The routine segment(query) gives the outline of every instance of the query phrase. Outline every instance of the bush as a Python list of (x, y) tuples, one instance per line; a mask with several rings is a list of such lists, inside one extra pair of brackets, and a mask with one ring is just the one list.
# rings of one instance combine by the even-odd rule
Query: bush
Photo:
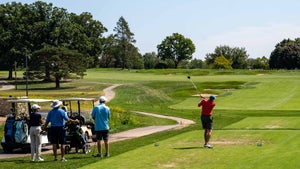
[(138, 120), (131, 115), (133, 114), (119, 107), (110, 107), (111, 114), (110, 123), (111, 132), (116, 132), (125, 128), (132, 128), (129, 126), (135, 126), (139, 124)]

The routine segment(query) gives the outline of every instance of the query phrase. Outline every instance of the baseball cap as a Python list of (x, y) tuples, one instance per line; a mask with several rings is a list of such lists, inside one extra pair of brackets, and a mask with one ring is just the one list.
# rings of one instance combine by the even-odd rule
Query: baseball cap
[(99, 99), (100, 102), (106, 102), (107, 100), (107, 98), (105, 96), (101, 96)]
[(41, 107), (37, 104), (33, 104), (31, 108), (34, 109), (40, 109)]
[(212, 95), (208, 98), (211, 100), (215, 100), (217, 98), (213, 95)]

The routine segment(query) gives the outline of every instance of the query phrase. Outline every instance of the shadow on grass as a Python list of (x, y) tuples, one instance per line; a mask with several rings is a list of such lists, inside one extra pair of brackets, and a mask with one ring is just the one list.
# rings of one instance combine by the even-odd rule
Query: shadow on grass
[(182, 147), (178, 148), (172, 148), (178, 150), (182, 150), (195, 149), (204, 149), (204, 147)]

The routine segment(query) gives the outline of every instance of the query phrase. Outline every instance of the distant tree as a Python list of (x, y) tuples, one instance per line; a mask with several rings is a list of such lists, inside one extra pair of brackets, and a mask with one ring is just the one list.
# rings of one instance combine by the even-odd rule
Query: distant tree
[(254, 59), (255, 58), (249, 58), (247, 62), (248, 65), (250, 69), (269, 69), (269, 59), (264, 56), (262, 58), (258, 58)]
[(143, 69), (144, 67), (144, 63), (142, 55), (138, 52), (138, 49), (134, 46), (130, 44), (128, 47), (128, 56), (126, 62), (127, 68), (130, 69)]
[(208, 65), (213, 64), (216, 57), (223, 56), (228, 60), (231, 60), (232, 62), (232, 63), (231, 67), (235, 69), (243, 69), (247, 68), (247, 61), (248, 55), (246, 50), (244, 49), (246, 48), (237, 48), (239, 47), (232, 48), (228, 46), (224, 45), (225, 46), (220, 46), (216, 47), (214, 53), (210, 53), (206, 55), (205, 60)]
[(217, 69), (232, 69), (231, 64), (232, 66), (232, 61), (227, 59), (223, 56), (218, 56), (220, 57), (216, 57), (214, 60), (214, 63), (212, 64), (212, 68)]
[(193, 58), (195, 59), (191, 60), (189, 65), (191, 65), (189, 67), (193, 69), (198, 68), (203, 68), (205, 63), (200, 59)]
[(269, 64), (271, 69), (275, 69), (273, 68), (280, 69), (299, 69), (300, 67), (300, 38), (296, 38), (295, 40), (285, 39), (276, 45), (270, 56)]
[(144, 68), (147, 69), (151, 69), (155, 68), (155, 66), (159, 63), (159, 59), (156, 54), (155, 52), (150, 52), (152, 53), (146, 53), (143, 55), (144, 63)]
[(134, 35), (130, 30), (129, 26), (127, 22), (122, 15), (118, 20), (117, 25), (114, 29), (114, 30), (116, 33), (114, 34), (114, 38), (116, 41), (116, 45), (118, 46), (119, 52), (121, 56), (120, 59), (122, 66), (123, 70), (124, 69), (127, 67), (126, 62), (127, 62), (129, 49), (134, 42), (135, 44), (136, 40), (134, 39)]
[(168, 36), (160, 43), (162, 44), (157, 45), (158, 53), (158, 57), (162, 59), (163, 60), (167, 60), (169, 59), (173, 61), (174, 63), (175, 68), (177, 68), (180, 61), (185, 60), (190, 60), (192, 57), (192, 55), (195, 51), (195, 47), (192, 41), (188, 38), (186, 38), (182, 35), (178, 33), (174, 33), (170, 36)]
[(85, 65), (85, 61), (83, 55), (74, 50), (70, 50), (66, 48), (60, 47), (46, 47), (33, 53), (29, 70), (34, 72), (40, 72), (37, 74), (41, 75), (43, 71), (44, 73), (44, 79), (48, 81), (53, 79), (55, 80), (56, 88), (60, 88), (60, 81), (62, 78), (83, 77), (86, 70)]

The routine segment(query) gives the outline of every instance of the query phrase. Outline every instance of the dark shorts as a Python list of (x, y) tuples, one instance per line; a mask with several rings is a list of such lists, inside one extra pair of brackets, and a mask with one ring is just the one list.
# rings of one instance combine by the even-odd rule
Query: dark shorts
[(65, 131), (64, 127), (51, 127), (49, 132), (50, 132), (49, 135), (48, 141), (49, 140), (51, 144), (65, 144), (66, 140), (66, 129)]
[(212, 116), (202, 115), (201, 116), (201, 120), (203, 129), (212, 129), (213, 127), (213, 117)]
[(95, 131), (96, 135), (96, 140), (102, 140), (107, 141), (108, 139), (109, 134), (109, 130), (101, 130), (99, 131)]

